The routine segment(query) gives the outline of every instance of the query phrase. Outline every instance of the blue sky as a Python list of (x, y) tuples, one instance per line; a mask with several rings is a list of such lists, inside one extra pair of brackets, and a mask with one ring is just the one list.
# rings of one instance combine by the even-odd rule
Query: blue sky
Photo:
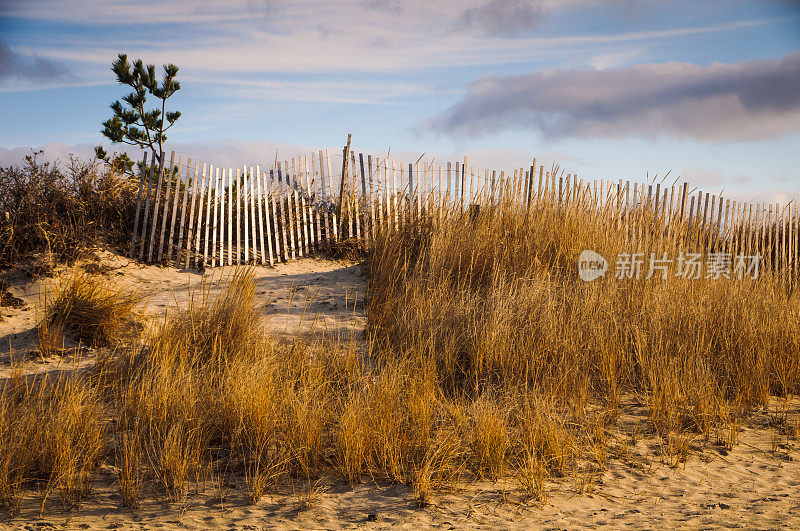
[(311, 148), (339, 148), (350, 131), (357, 148), (413, 161), (424, 152), (438, 161), (457, 160), (466, 153), (476, 166), (503, 169), (524, 166), (534, 156), (586, 178), (637, 179), (667, 173), (714, 193), (723, 190), (727, 196), (781, 201), (800, 196), (800, 5), (797, 1), (473, 0), (435, 2), (416, 0), (283, 1), (275, 0), (146, 2), (130, 0), (0, 0), (0, 115), (5, 126), (0, 131), (0, 164), (18, 161), (32, 147), (44, 147), (49, 157), (64, 158), (70, 153), (87, 156), (92, 145), (103, 142), (99, 124), (111, 115), (107, 105), (127, 93), (108, 69), (119, 51), (154, 64), (177, 63), (182, 89), (169, 101), (184, 114), (171, 132), (168, 146), (186, 155), (217, 164), (261, 163)]

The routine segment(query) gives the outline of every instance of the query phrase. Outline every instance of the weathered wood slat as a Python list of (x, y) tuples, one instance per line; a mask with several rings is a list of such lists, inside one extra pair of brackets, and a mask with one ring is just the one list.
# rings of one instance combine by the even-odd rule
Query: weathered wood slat
[(256, 165), (255, 170), (255, 186), (257, 201), (257, 212), (258, 240), (260, 252), (260, 264), (265, 265), (269, 262), (270, 266), (272, 266), (271, 248), (270, 251), (270, 256), (267, 258), (264, 242), (265, 235), (264, 232), (264, 218), (262, 178), (262, 173), (259, 165)]
[[(309, 221), (311, 237), (312, 252), (320, 249), (321, 242), (319, 208), (318, 209), (319, 200), (319, 195), (316, 191), (317, 187), (315, 174), (309, 166), (308, 155), (304, 155), (303, 164), (303, 170), (305, 175), (309, 216)], [(313, 152), (312, 154), (312, 163), (313, 161)]]
[(161, 261), (162, 260), (166, 237), (167, 222), (169, 218), (169, 208), (174, 168), (174, 156), (175, 152), (173, 151), (171, 155), (169, 168), (165, 184), (165, 189), (164, 210), (162, 218), (162, 222), (160, 232), (160, 237), (158, 246), (157, 261)]
[(307, 157), (298, 159), (301, 192), (301, 203), (303, 207), (304, 225), (304, 232), (306, 241), (305, 248), (306, 255), (310, 256), (315, 247), (314, 242), (313, 205), (308, 173), (306, 165)]
[[(191, 195), (192, 199), (189, 206), (187, 232), (185, 240), (185, 258), (184, 267), (188, 269), (194, 263), (196, 254), (191, 253), (195, 238), (195, 229), (193, 225), (195, 220), (195, 210), (197, 206), (198, 187), (202, 187), (199, 166), (199, 162), (196, 162), (194, 170), (194, 176), (192, 180), (192, 191)], [(202, 192), (200, 192), (201, 199), (199, 208), (202, 208)], [(187, 193), (189, 188), (187, 184)]]
[(275, 244), (275, 258), (277, 262), (282, 261), (281, 229), (278, 206), (279, 206), (279, 191), (274, 178), (276, 173), (275, 169), (271, 168), (269, 173), (270, 175), (270, 192), (272, 211), (272, 225)]
[(350, 161), (344, 170), (344, 173), (347, 174), (348, 182), (346, 188), (344, 188), (348, 219), (348, 230), (349, 228), (348, 238), (353, 238), (357, 231), (360, 227), (358, 219), (356, 205), (352, 202), (355, 198), (357, 188), (356, 183), (357, 183), (355, 154), (348, 150)]
[(266, 235), (262, 229), (262, 249), (264, 246), (264, 238), (266, 238), (267, 245), (266, 247), (267, 257), (270, 267), (274, 266), (274, 253), (270, 217), (269, 197), (267, 193), (266, 179), (267, 171), (262, 172), (259, 165), (257, 170), (259, 177), (258, 181), (260, 189), (260, 194), (259, 207), (263, 206), (262, 217)]
[(281, 239), (283, 251), (284, 261), (287, 262), (291, 259), (291, 240), (289, 231), (290, 225), (288, 210), (288, 195), (286, 189), (283, 185), (282, 172), (281, 166), (279, 161), (276, 170), (278, 197), (278, 205), (279, 221), (281, 233)]
[[(333, 177), (330, 153), (326, 148), (325, 152), (325, 156), (327, 168), (327, 174), (331, 203), (331, 207), (333, 206), (333, 202), (335, 199), (333, 196), (333, 191), (335, 190), (333, 182)], [(338, 242), (339, 236), (339, 222), (337, 219), (337, 212), (331, 208), (331, 226), (333, 230), (333, 240)]]
[(304, 190), (300, 160), (297, 161), (297, 170), (295, 165), (296, 163), (294, 158), (292, 161), (293, 174), (293, 178), (298, 191), (300, 214), (302, 217), (301, 224), (303, 231), (303, 242), (302, 247), (304, 256), (309, 256), (309, 237), (308, 214), (306, 208), (305, 190)]
[(260, 255), (258, 244), (258, 222), (256, 205), (257, 201), (255, 168), (252, 166), (248, 166), (248, 184), (247, 188), (249, 211), (249, 231), (250, 253), (250, 263), (254, 264), (258, 263)]
[(145, 209), (142, 220), (142, 226), (139, 239), (139, 246), (140, 244), (138, 259), (143, 262), (146, 249), (147, 228), (150, 217), (150, 207), (152, 195), (153, 182), (153, 178), (155, 171), (155, 161), (151, 161), (150, 167), (146, 169), (147, 191)]
[(232, 168), (228, 168), (227, 175), (227, 217), (226, 221), (227, 231), (227, 265), (234, 265), (234, 205), (235, 201), (234, 192), (234, 183), (233, 176), (234, 176)]
[[(300, 257), (304, 256), (304, 246), (302, 240), (302, 225), (300, 201), (300, 195), (298, 189), (295, 170), (295, 163), (293, 158), (292, 163), (292, 182), (291, 186), (294, 204), (294, 212), (297, 235), (297, 252)], [(288, 166), (287, 168), (287, 174), (288, 172)]]
[(147, 160), (148, 156), (147, 152), (144, 152), (140, 170), (140, 177), (137, 195), (136, 208), (134, 222), (129, 251), (129, 258), (133, 258), (136, 239), (138, 233), (138, 229), (142, 200), (143, 191), (147, 177)]
[(162, 156), (159, 166), (157, 177), (156, 176), (157, 182), (154, 201), (153, 216), (151, 230), (147, 261), (152, 262), (158, 218), (161, 194), (162, 183), (164, 179), (163, 170), (163, 158)]
[(293, 199), (292, 189), (289, 180), (288, 161), (284, 161), (282, 172), (279, 166), (279, 179), (281, 179), (285, 197), (286, 212), (286, 216), (288, 227), (288, 240), (291, 259), (296, 261), (297, 255), (295, 232), (295, 219), (292, 199)]
[(396, 161), (392, 160), (392, 173), (393, 189), (392, 198), (394, 218), (394, 229), (396, 232), (399, 228), (398, 207), (398, 185), (396, 165)]
[(242, 218), (241, 214), (242, 202), (242, 180), (240, 168), (236, 168), (235, 193), (236, 210), (235, 223), (235, 258), (232, 265), (237, 265), (241, 263), (242, 259), (241, 250), (242, 252), (242, 224), (241, 222)]
[(413, 223), (414, 201), (416, 195), (415, 190), (416, 190), (414, 181), (413, 172), (413, 164), (409, 163), (408, 166), (408, 205), (407, 210), (408, 222), (409, 224)]
[[(181, 215), (180, 219), (176, 245), (176, 260), (180, 262), (180, 254), (182, 249), (186, 250), (186, 242), (188, 242), (188, 238), (184, 238), (184, 231), (188, 196), (189, 192), (189, 182), (191, 178), (192, 163), (192, 159), (188, 157), (186, 172), (186, 183), (184, 186), (183, 197), (181, 207)], [(186, 261), (188, 266), (188, 252), (186, 252)], [(196, 179), (192, 182), (196, 184)]]
[(250, 248), (250, 223), (249, 206), (250, 202), (249, 191), (249, 183), (250, 179), (247, 167), (243, 165), (242, 170), (242, 178), (239, 184), (241, 187), (241, 198), (242, 208), (244, 212), (243, 221), (243, 243), (244, 251), (242, 261), (241, 263), (248, 263), (251, 261)]
[(171, 262), (174, 248), (174, 243), (178, 206), (181, 193), (181, 186), (182, 180), (181, 176), (183, 169), (183, 157), (180, 156), (177, 168), (175, 169), (174, 176), (175, 183), (174, 188), (172, 214), (169, 225), (169, 237), (167, 241), (167, 263)]
[[(210, 195), (212, 180), (213, 167), (210, 168), (207, 175), (207, 164), (203, 163), (202, 167), (200, 195), (200, 200), (198, 206), (195, 248), (195, 264), (199, 267), (205, 267), (208, 250), (209, 226), (212, 225), (211, 216), (211, 206)], [(200, 259), (200, 247), (201, 239), (204, 240), (202, 258), (198, 265), (196, 260)], [(204, 197), (205, 199), (205, 218), (203, 217), (203, 213)], [(203, 222), (205, 220), (205, 230), (203, 235)]]
[[(378, 222), (378, 215), (376, 214), (375, 203), (375, 183), (373, 179), (373, 160), (372, 155), (368, 155), (367, 165), (369, 178), (369, 198), (370, 230), (371, 241), (374, 241), (376, 237), (377, 231), (376, 223)], [(378, 206), (378, 212), (380, 212), (380, 206)]]
[(217, 251), (217, 244), (219, 225), (219, 218), (220, 202), (219, 198), (220, 184), (220, 173), (219, 168), (214, 168), (212, 164), (209, 170), (209, 183), (207, 193), (207, 213), (209, 213), (212, 201), (213, 203), (212, 236), (212, 244), (209, 251), (208, 244), (208, 230), (206, 234), (203, 256), (204, 264), (210, 251), (211, 261), (212, 268), (216, 266), (218, 261), (222, 265), (221, 253)]

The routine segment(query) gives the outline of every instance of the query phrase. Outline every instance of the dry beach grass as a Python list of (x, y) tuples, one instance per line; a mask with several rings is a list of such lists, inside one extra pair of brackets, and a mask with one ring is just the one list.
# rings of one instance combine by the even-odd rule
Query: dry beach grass
[[(106, 350), (92, 369), (34, 378), (18, 373), (0, 383), (0, 502), (8, 513), (22, 515), (35, 500), (37, 512), (53, 515), (70, 508), (77, 516), (103, 493), (114, 492), (118, 514), (188, 514), (200, 528), (211, 498), (224, 505), (236, 484), (239, 516), (247, 504), (260, 511), (257, 521), (285, 526), (338, 527), (358, 517), (331, 507), (333, 499), (348, 499), (371, 485), (390, 493), (381, 501), (366, 496), (367, 510), (412, 515), (399, 523), (433, 525), (437, 514), (463, 525), (524, 525), (548, 518), (555, 525), (597, 524), (598, 496), (625, 496), (616, 506), (630, 510), (635, 490), (681, 474), (694, 481), (724, 460), (761, 445), (755, 458), (727, 466), (733, 478), (754, 463), (775, 461), (786, 469), (762, 469), (758, 488), (796, 493), (791, 477), (799, 420), (796, 397), (800, 383), (800, 308), (796, 293), (767, 273), (757, 280), (721, 279), (578, 280), (576, 254), (589, 247), (608, 257), (627, 248), (625, 229), (613, 220), (587, 216), (578, 209), (535, 208), (529, 211), (502, 200), (474, 216), (402, 224), (399, 232), (381, 235), (369, 253), (365, 337), (280, 336), (265, 323), (252, 269), (235, 269), (218, 292), (201, 282), (187, 301), (149, 324), (135, 341), (119, 337), (110, 326), (94, 326), (84, 340), (102, 337)], [(135, 313), (135, 299), (88, 276), (68, 277), (48, 300), (50, 331), (82, 331), (90, 323), (126, 323)], [(645, 251), (668, 248), (655, 220), (636, 245)], [(622, 522), (650, 525), (659, 522), (630, 512)], [(787, 499), (773, 517), (789, 517), (795, 509)], [(695, 485), (687, 491), (701, 501), (705, 495)], [(153, 499), (171, 508), (154, 513)], [(474, 507), (505, 507), (484, 513)], [(402, 500), (400, 510), (385, 499)], [(688, 237), (697, 227), (683, 227)]]

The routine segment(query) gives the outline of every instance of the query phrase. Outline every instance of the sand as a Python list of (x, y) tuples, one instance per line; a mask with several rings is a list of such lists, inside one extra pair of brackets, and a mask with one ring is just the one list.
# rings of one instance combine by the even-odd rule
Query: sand
[[(256, 295), (262, 305), (266, 326), (279, 337), (318, 336), (324, 339), (348, 339), (361, 336), (365, 324), (364, 309), (365, 278), (362, 266), (354, 262), (310, 258), (277, 265), (273, 268), (252, 266), (256, 280)], [(35, 324), (41, 319), (41, 303), (46, 293), (54, 288), (59, 278), (67, 273), (68, 267), (58, 267), (52, 277), (28, 277), (24, 268), (4, 272), (8, 294), (18, 300), (16, 308), (5, 306), (0, 309), (0, 378), (9, 377), (13, 367), (28, 374), (92, 365), (96, 353), (91, 349), (68, 342), (67, 356), (39, 357)], [(236, 268), (228, 267), (208, 269), (201, 274), (194, 270), (144, 265), (110, 253), (95, 252), (96, 260), (83, 260), (73, 267), (82, 268), (87, 265), (100, 265), (109, 282), (118, 283), (141, 294), (143, 302), (140, 308), (150, 323), (163, 318), (166, 313), (186, 306), (192, 297), (200, 297), (203, 290), (212, 299)]]
[[(524, 498), (511, 477), (498, 483), (465, 478), (453, 489), (435, 494), (431, 504), (420, 509), (407, 486), (370, 481), (354, 486), (327, 483), (301, 484), (263, 497), (257, 504), (248, 504), (244, 478), (216, 473), (190, 493), (183, 505), (170, 504), (156, 492), (146, 493), (141, 507), (135, 511), (121, 506), (113, 464), (103, 464), (97, 473), (94, 490), (76, 510), (64, 511), (55, 495), (40, 519), (41, 493), (27, 492), (17, 515), (0, 514), (0, 528), (61, 529), (288, 529), (407, 528), (474, 529), (523, 528), (561, 529), (603, 527), (646, 528), (746, 527), (767, 529), (800, 526), (800, 457), (798, 441), (782, 434), (776, 422), (780, 408), (788, 407), (798, 419), (800, 400), (795, 399), (783, 405), (777, 401), (748, 420), (735, 434), (738, 442), (731, 448), (700, 437), (688, 442), (694, 447), (685, 461), (670, 459), (654, 438), (630, 436), (647, 423), (644, 409), (634, 405), (624, 406), (620, 423), (607, 434), (612, 441), (607, 470), (581, 473), (547, 482), (545, 503)], [(366, 280), (359, 264), (307, 258), (272, 268), (255, 268), (258, 296), (265, 302), (264, 315), (270, 329), (287, 338), (308, 334), (359, 338), (365, 324), (363, 301)], [(0, 326), (0, 379), (9, 377), (13, 367), (29, 374), (91, 365), (95, 352), (85, 349), (64, 358), (40, 360), (36, 352), (35, 327), (40, 293), (56, 279), (29, 279), (20, 271), (5, 272), (9, 293), (22, 301), (21, 308), (2, 307)], [(145, 266), (105, 253), (99, 256), (109, 278), (141, 291), (146, 298), (143, 310), (154, 320), (188, 301), (193, 291), (205, 281), (212, 294), (229, 270), (200, 273), (164, 267)]]

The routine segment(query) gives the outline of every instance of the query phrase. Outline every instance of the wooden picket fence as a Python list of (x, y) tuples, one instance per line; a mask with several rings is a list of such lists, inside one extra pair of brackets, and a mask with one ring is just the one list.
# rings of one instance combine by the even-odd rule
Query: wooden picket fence
[(348, 145), (340, 155), (321, 150), (270, 165), (224, 168), (175, 157), (174, 151), (165, 167), (142, 164), (130, 256), (149, 263), (168, 263), (190, 268), (212, 267), (250, 263), (270, 265), (308, 256), (330, 244), (353, 238), (368, 244), (382, 232), (391, 231), (417, 219), (459, 215), (506, 200), (523, 208), (584, 209), (624, 230), (629, 244), (642, 239), (644, 231), (654, 230), (676, 250), (730, 255), (760, 255), (762, 269), (792, 280), (797, 276), (800, 243), (797, 204), (756, 204), (735, 201), (693, 189), (688, 184), (640, 183), (602, 180), (586, 181), (553, 167), (549, 172), (534, 159), (530, 168), (519, 168), (509, 172), (472, 168), (466, 160), (438, 165), (428, 162), (404, 163), (354, 152)]

